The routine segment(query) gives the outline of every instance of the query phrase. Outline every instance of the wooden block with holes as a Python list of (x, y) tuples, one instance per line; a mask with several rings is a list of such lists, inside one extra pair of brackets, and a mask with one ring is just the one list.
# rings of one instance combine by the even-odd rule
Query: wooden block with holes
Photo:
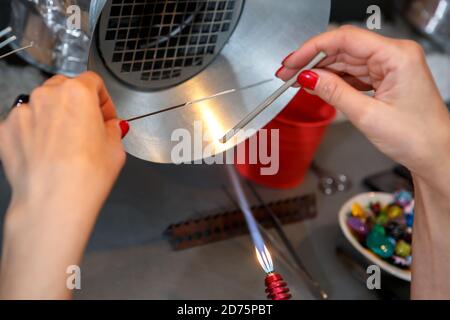
[[(206, 215), (201, 218), (189, 220), (170, 225), (166, 231), (172, 245), (175, 250), (181, 250), (197, 246), (228, 239), (238, 236), (248, 234), (246, 222), (242, 212), (239, 210), (232, 210), (210, 215)], [(283, 224), (288, 224), (302, 221), (316, 217), (317, 213), (316, 198), (314, 194), (302, 196), (273, 202), (267, 204)], [(272, 221), (269, 215), (263, 206), (253, 206), (252, 211), (259, 223), (268, 228), (272, 228)]]

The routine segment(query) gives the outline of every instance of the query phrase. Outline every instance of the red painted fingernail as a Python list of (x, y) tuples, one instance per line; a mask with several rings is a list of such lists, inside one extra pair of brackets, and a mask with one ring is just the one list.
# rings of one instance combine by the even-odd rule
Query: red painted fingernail
[(275, 76), (278, 77), (279, 77), (279, 73), (284, 69), (284, 66), (282, 66), (276, 71)]
[(285, 57), (282, 63), (283, 67), (284, 66), (286, 62), (295, 52), (295, 51), (289, 54), (289, 55)]
[(316, 87), (318, 82), (319, 78), (318, 74), (312, 71), (308, 70), (304, 71), (299, 75), (297, 80), (300, 85), (307, 89), (311, 90), (315, 90)]
[(120, 122), (119, 125), (122, 132), (122, 139), (126, 136), (130, 129), (130, 126), (128, 122), (124, 120)]

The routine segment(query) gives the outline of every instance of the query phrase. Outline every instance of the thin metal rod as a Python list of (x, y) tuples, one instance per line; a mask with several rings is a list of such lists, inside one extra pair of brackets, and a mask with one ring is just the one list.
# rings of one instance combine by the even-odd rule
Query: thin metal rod
[(320, 298), (324, 299), (328, 299), (328, 294), (321, 288), (320, 284), (316, 281), (312, 275), (307, 269), (300, 257), (297, 253), (294, 247), (284, 231), (281, 221), (279, 219), (270, 207), (264, 202), (262, 198), (253, 185), (249, 181), (245, 181), (248, 187), (255, 197), (259, 203), (270, 217), (276, 230), (278, 235), (282, 241), (288, 251), (297, 265), (299, 269), (301, 269), (304, 274), (308, 279), (311, 285), (313, 285), (319, 294)]
[(273, 81), (273, 79), (269, 79), (262, 81), (246, 86), (239, 88), (231, 89), (220, 92), (207, 97), (205, 97), (187, 102), (173, 106), (139, 116), (128, 119), (127, 122), (131, 122), (156, 115), (162, 113), (170, 111), (176, 109), (193, 105), (205, 101), (217, 98), (218, 97), (250, 89), (267, 83)]
[(34, 43), (33, 42), (28, 45), (24, 47), (19, 48), (11, 51), (1, 56), (0, 55), (0, 60), (9, 56), (16, 53), (27, 49), (33, 47)]
[(13, 35), (13, 36), (10, 37), (4, 41), (0, 43), (0, 49), (1, 49), (9, 44), (13, 42), (17, 39), (17, 37)]
[(12, 32), (12, 28), (9, 26), (4, 29), (0, 31), (0, 38), (3, 37), (9, 33)]
[(238, 133), (242, 129), (247, 125), (255, 118), (271, 105), (284, 93), (297, 82), (297, 77), (302, 71), (314, 68), (316, 66), (328, 56), (323, 52), (319, 52), (313, 59), (309, 64), (299, 71), (296, 75), (286, 82), (259, 105), (250, 113), (244, 118), (233, 128), (224, 135), (220, 140), (221, 143), (226, 143)]

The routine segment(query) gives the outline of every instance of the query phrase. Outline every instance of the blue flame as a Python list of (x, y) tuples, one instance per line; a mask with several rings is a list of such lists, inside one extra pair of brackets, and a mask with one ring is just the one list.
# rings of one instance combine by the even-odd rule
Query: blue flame
[(239, 205), (243, 213), (246, 220), (249, 231), (257, 252), (264, 259), (261, 261), (269, 261), (264, 264), (260, 262), (262, 266), (266, 273), (273, 272), (272, 262), (269, 255), (266, 253), (268, 252), (261, 234), (258, 228), (257, 223), (253, 215), (249, 204), (245, 196), (245, 194), (238, 176), (233, 166), (227, 165), (227, 169), (232, 185), (237, 197)]

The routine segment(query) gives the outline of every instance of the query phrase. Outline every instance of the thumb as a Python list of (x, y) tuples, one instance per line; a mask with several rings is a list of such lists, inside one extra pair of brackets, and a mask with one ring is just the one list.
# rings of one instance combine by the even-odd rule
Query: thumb
[(118, 119), (112, 119), (107, 121), (105, 125), (106, 127), (107, 133), (109, 137), (116, 141), (120, 141), (121, 140), (128, 134), (130, 127), (129, 123), (127, 121)]
[(326, 102), (345, 114), (350, 120), (356, 124), (358, 124), (363, 117), (375, 107), (376, 101), (374, 98), (370, 97), (354, 88), (344, 80), (334, 73), (332, 72), (321, 69), (314, 69), (312, 72), (311, 70), (303, 71), (298, 77), (298, 83), (304, 87), (310, 93), (316, 95)]

